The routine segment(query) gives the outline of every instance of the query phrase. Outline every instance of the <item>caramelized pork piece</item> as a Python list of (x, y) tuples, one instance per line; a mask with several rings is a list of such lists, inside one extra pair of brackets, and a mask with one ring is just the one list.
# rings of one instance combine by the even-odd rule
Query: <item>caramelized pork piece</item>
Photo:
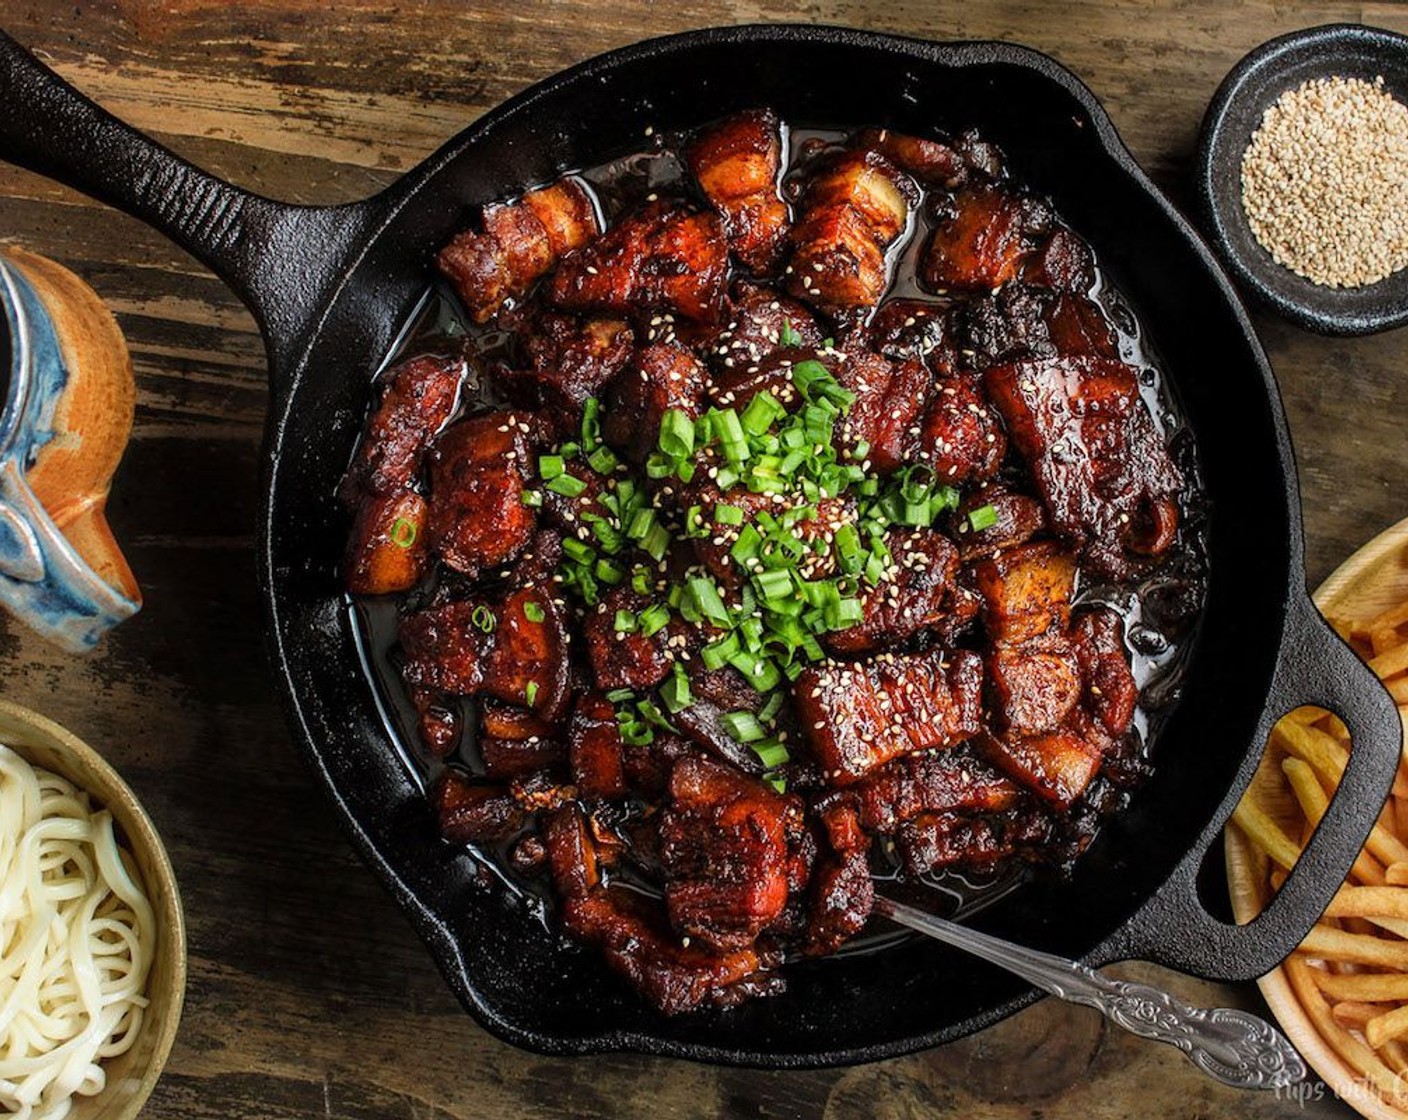
[(451, 767), (447, 767), (432, 788), (430, 798), (436, 813), (440, 831), (446, 840), (456, 844), (485, 843), (508, 838), (523, 828), (526, 822), (526, 814), (503, 786), (478, 781)]
[(754, 751), (734, 738), (724, 725), (722, 716), (737, 711), (759, 712), (765, 699), (737, 669), (727, 665), (715, 670), (707, 670), (699, 659), (687, 662), (693, 703), (673, 715), (673, 723), (688, 739), (716, 757), (732, 765), (746, 774), (761, 774), (765, 768)]
[(860, 932), (867, 922), (874, 904), (874, 886), (865, 850), (851, 850), (840, 854), (828, 856), (819, 861), (813, 880), (807, 926), (803, 949), (808, 955), (826, 955), (834, 952), (846, 941)]
[(437, 443), (431, 473), (430, 537), (435, 553), (450, 567), (472, 577), (516, 557), (530, 540), (536, 521), (534, 510), (522, 501), (530, 467), (528, 444), (513, 413), (493, 412), (470, 418), (451, 427)]
[(546, 815), (543, 826), (543, 839), (553, 883), (560, 896), (566, 900), (586, 897), (600, 885), (600, 874), (598, 852), (585, 815), (579, 806), (569, 803)]
[(986, 388), (1006, 423), (1010, 439), (1033, 473), (1053, 529), (1082, 550), (1082, 557), (1099, 574), (1121, 579), (1138, 567), (1130, 552), (1156, 556), (1173, 544), (1177, 525), (1176, 498), (1184, 484), (1141, 396), (1136, 371), (1120, 362), (1085, 357), (1021, 362), (991, 368), (985, 376)]
[(1018, 546), (978, 560), (971, 569), (975, 587), (983, 598), (983, 618), (990, 638), (997, 643), (1019, 644), (1044, 634), (1054, 628), (1064, 629), (1068, 622), (1076, 568), (1074, 556), (1056, 541), (1041, 541)]
[(885, 129), (864, 129), (853, 138), (853, 146), (878, 152), (899, 168), (926, 184), (955, 188), (966, 179), (967, 168), (958, 152), (943, 141), (912, 136)]
[(868, 844), (869, 833), (891, 833), (901, 823), (922, 812), (998, 812), (1013, 806), (1019, 795), (1018, 788), (966, 743), (951, 748), (928, 750), (902, 756), (879, 768), (854, 786), (827, 794), (815, 806), (835, 849), (842, 850)]
[(550, 301), (566, 310), (624, 316), (666, 313), (704, 322), (716, 322), (723, 303), (728, 271), (728, 248), (719, 218), (714, 213), (693, 213), (678, 203), (652, 202), (623, 218), (593, 243), (565, 257), (550, 279), (547, 292)]
[(1095, 269), (1093, 253), (1083, 239), (1069, 230), (1061, 228), (1053, 232), (1046, 242), (1031, 255), (1024, 271), (1024, 277), (1029, 283), (1058, 292), (1082, 295), (1088, 293), (1094, 283)]
[(482, 216), (482, 232), (467, 230), (456, 236), (437, 256), (437, 266), (451, 283), (476, 324), (488, 321), (506, 300), (523, 296), (536, 280), (551, 270), (563, 255), (585, 245), (600, 232), (594, 202), (584, 183), (569, 177), (545, 188), (530, 192), (517, 202), (485, 206)]
[(954, 532), (961, 559), (967, 561), (984, 554), (988, 555), (1025, 543), (1045, 528), (1044, 513), (1040, 503), (1029, 496), (1013, 492), (996, 483), (988, 483), (967, 492), (954, 515)]
[(506, 702), (527, 708), (550, 724), (563, 715), (568, 697), (568, 637), (561, 607), (547, 594), (535, 589), (519, 589), (498, 600), (455, 600), (422, 610), (402, 621), (399, 634), (405, 658), (403, 673), (409, 691), (423, 712), (442, 703), (445, 697), (477, 695), (482, 692)]
[[(742, 377), (776, 352), (789, 348), (801, 352), (795, 360), (814, 356), (811, 352), (822, 345), (823, 335), (812, 314), (803, 304), (764, 286), (742, 281), (733, 286), (728, 307), (726, 325), (718, 331), (707, 350), (706, 358), (715, 377), (723, 380)], [(741, 400), (745, 406), (749, 397)]]
[(706, 374), (703, 365), (688, 351), (669, 344), (654, 344), (638, 352), (632, 362), (613, 380), (608, 390), (602, 432), (607, 441), (637, 463), (643, 463), (657, 447), (661, 422), (666, 412), (674, 408), (695, 419), (701, 414)]
[(782, 157), (782, 125), (772, 110), (751, 110), (736, 114), (700, 133), (685, 151), (685, 161), (707, 199), (720, 215), (730, 251), (746, 267), (757, 273), (767, 273), (775, 267), (788, 230), (789, 212), (778, 191)]
[(398, 364), (380, 378), (383, 388), (378, 406), (373, 412), (344, 485), (344, 496), (353, 502), (362, 494), (389, 496), (401, 494), (418, 484), (425, 451), (459, 406), (461, 386), (469, 368), (463, 357), (434, 353), (419, 355)]
[(1046, 320), (1047, 298), (1021, 283), (1012, 282), (995, 294), (985, 294), (962, 303), (954, 316), (960, 372), (979, 373), (992, 365), (1032, 357), (1053, 357), (1056, 353)]
[(944, 377), (952, 375), (956, 365), (956, 355), (946, 310), (942, 306), (917, 299), (891, 298), (882, 303), (871, 319), (867, 329), (867, 337), (869, 348), (892, 360), (922, 362), (935, 376)]
[(367, 494), (362, 497), (354, 520), (347, 562), (346, 583), (348, 591), (355, 595), (382, 595), (409, 590), (420, 582), (426, 571), (429, 554), (426, 527), (428, 508), (423, 498), (411, 489), (388, 495)]
[(612, 588), (595, 609), (584, 615), (582, 625), (588, 655), (597, 687), (605, 691), (624, 687), (645, 691), (660, 683), (670, 671), (675, 659), (670, 648), (682, 648), (690, 633), (689, 627), (675, 616), (662, 628), (648, 636), (638, 631), (618, 632), (615, 627), (616, 614), (620, 611), (635, 617), (652, 603), (651, 597), (637, 592), (626, 584)]
[(1138, 699), (1138, 688), (1130, 669), (1128, 652), (1124, 643), (1123, 623), (1117, 614), (1107, 608), (1080, 611), (1072, 621), (1070, 636), (1085, 685), (1085, 702), (1095, 720), (1111, 736), (1120, 736), (1129, 728)]
[(896, 840), (906, 872), (914, 876), (946, 868), (959, 867), (986, 869), (1012, 855), (1016, 845), (999, 822), (986, 818), (947, 812), (922, 813), (901, 826), (896, 835)]
[(501, 322), (516, 333), (522, 370), (500, 375), (499, 380), (518, 391), (517, 395), (544, 409), (545, 415), (562, 421), (558, 428), (565, 437), (576, 430), (587, 398), (598, 395), (607, 382), (623, 368), (632, 355), (634, 336), (630, 327), (623, 319), (581, 318), (537, 309), (532, 314), (503, 316)]
[(1082, 671), (1074, 648), (1063, 636), (1052, 634), (1019, 645), (999, 644), (988, 654), (986, 668), (997, 726), (1007, 735), (1024, 736), (1053, 731), (1065, 722), (1082, 697)]
[(1028, 736), (986, 736), (984, 746), (990, 758), (1001, 768), (1048, 803), (1062, 810), (1068, 809), (1083, 793), (1100, 768), (1102, 758), (1100, 750), (1072, 731), (1059, 729)]
[(1026, 254), (1032, 249), (1034, 236), (1044, 232), (1050, 221), (1049, 210), (1038, 201), (990, 184), (975, 184), (956, 194), (952, 215), (937, 224), (924, 250), (920, 268), (922, 282), (931, 290), (941, 292), (954, 290), (995, 289), (1017, 276)]
[(666, 793), (674, 765), (680, 758), (699, 753), (696, 747), (684, 737), (657, 730), (653, 742), (644, 745), (622, 744), (623, 766), (626, 784), (631, 792), (652, 801), (659, 800)]
[(526, 708), (486, 698), (479, 704), (480, 734), (485, 737), (514, 741), (527, 741), (533, 739), (544, 739), (552, 737), (557, 729)]
[(918, 432), (910, 440), (910, 457), (930, 465), (938, 479), (951, 486), (989, 479), (999, 468), (1006, 452), (1007, 440), (997, 415), (973, 385), (957, 376), (935, 381), (918, 426)]
[(818, 358), (818, 350), (799, 348), (777, 348), (755, 363), (740, 367), (727, 368), (710, 376), (708, 391), (710, 403), (721, 408), (745, 409), (756, 395), (763, 392), (769, 393), (786, 409), (791, 410), (801, 403), (802, 397), (794, 383), (792, 372), (796, 363)]
[(912, 655), (882, 655), (870, 661), (854, 663), (827, 663), (804, 670), (794, 684), (793, 693), (805, 734), (828, 782), (837, 787), (851, 785), (876, 768), (901, 755), (934, 747), (946, 747), (976, 735), (981, 728), (980, 696), (982, 679), (981, 658), (968, 651), (934, 651)]
[(568, 742), (573, 783), (583, 798), (616, 798), (625, 796), (627, 789), (623, 743), (613, 703), (600, 693), (592, 692), (578, 697), (569, 726)]
[(918, 529), (906, 532), (891, 532), (885, 540), (896, 568), (892, 577), (876, 587), (866, 587), (861, 595), (863, 619), (850, 627), (827, 634), (822, 641), (830, 651), (851, 655), (897, 645), (928, 629), (947, 641), (978, 613), (978, 598), (958, 583), (959, 555), (952, 542), (934, 530)]
[(829, 365), (838, 382), (856, 396), (840, 427), (841, 438), (846, 444), (867, 443), (869, 461), (878, 472), (894, 471), (910, 457), (915, 441), (914, 429), (925, 406), (932, 378), (926, 367), (915, 361), (892, 362), (876, 354), (851, 351), (843, 361), (834, 361)]
[(1044, 315), (1051, 343), (1057, 354), (1064, 357), (1069, 356), (1089, 355), (1116, 360), (1120, 357), (1117, 335), (1100, 307), (1083, 296), (1062, 293), (1051, 302)]
[(663, 1014), (674, 1015), (706, 1006), (728, 1007), (753, 997), (782, 990), (782, 978), (762, 972), (776, 962), (751, 947), (720, 954), (696, 944), (684, 945), (673, 935), (647, 899), (622, 888), (608, 888), (565, 900), (562, 910), (563, 924), (569, 934), (602, 950), (609, 965), (629, 982), (632, 988)]
[(661, 856), (666, 875), (665, 897), (672, 926), (683, 935), (723, 952), (748, 947), (781, 912), (787, 900), (788, 834), (802, 828), (802, 803), (796, 796), (778, 794), (760, 780), (741, 775), (731, 767), (706, 759), (688, 756), (676, 764), (670, 781), (670, 796), (660, 820)]
[(793, 252), (787, 284), (791, 294), (825, 308), (838, 309), (875, 306), (888, 284), (886, 253), (908, 227), (910, 212), (920, 198), (912, 180), (876, 151), (847, 151), (828, 161), (810, 182), (800, 202), (801, 218), (792, 231)]
[(481, 735), (477, 745), (487, 776), (499, 780), (508, 780), (559, 767), (566, 759), (566, 752), (561, 742), (553, 738), (534, 736), (524, 739), (501, 738)]

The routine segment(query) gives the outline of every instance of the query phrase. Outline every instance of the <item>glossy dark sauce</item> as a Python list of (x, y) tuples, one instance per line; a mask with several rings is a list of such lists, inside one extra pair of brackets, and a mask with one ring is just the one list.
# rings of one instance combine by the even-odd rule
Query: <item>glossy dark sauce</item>
[[(1194, 443), (1177, 398), (1134, 314), (1100, 269), (1097, 256), (1094, 286), (1087, 296), (1100, 307), (1115, 330), (1121, 359), (1139, 371), (1140, 392), (1184, 479), (1177, 541), (1151, 576), (1132, 584), (1099, 583), (1080, 570), (1073, 603), (1107, 605), (1122, 617), (1133, 676), (1141, 693), (1132, 728), (1139, 759), (1149, 759), (1160, 730), (1178, 697), (1206, 587), (1206, 499)], [(430, 596), (433, 584), (396, 599), (346, 599), (362, 662), (390, 735), (411, 778), (427, 790), (448, 761), (480, 775), (473, 702), (463, 699), (462, 746), (445, 760), (433, 757), (416, 735), (417, 716), (402, 685), (396, 648), (399, 617)], [(429, 288), (376, 373), (415, 353), (451, 348), (471, 356), (471, 377), (462, 394), (465, 412), (506, 403), (483, 373), (487, 365), (508, 356), (508, 333), (472, 324), (447, 286), (439, 282)], [(988, 872), (967, 868), (903, 877), (892, 839), (882, 838), (872, 849), (872, 875), (890, 891), (951, 919), (969, 916), (1000, 900), (1033, 875), (1056, 873), (1012, 858)], [(591, 187), (605, 224), (651, 196), (693, 195), (678, 155), (684, 136), (657, 135), (644, 150), (574, 173)], [(932, 205), (911, 206), (907, 228), (888, 259), (891, 282), (884, 298), (916, 299), (940, 308), (963, 302), (926, 291), (917, 281), (919, 255), (935, 222)], [(524, 877), (513, 869), (509, 856), (520, 835), (497, 844), (467, 847), (484, 875), (500, 882), (547, 923), (552, 916), (552, 890), (543, 872)], [(794, 129), (785, 134), (789, 153), (783, 191), (801, 178), (814, 158), (838, 146), (846, 132)], [(832, 956), (876, 951), (915, 936), (880, 920)], [(610, 882), (659, 897), (658, 887), (632, 870), (628, 859), (610, 873)], [(1117, 813), (1131, 793), (1105, 790)]]

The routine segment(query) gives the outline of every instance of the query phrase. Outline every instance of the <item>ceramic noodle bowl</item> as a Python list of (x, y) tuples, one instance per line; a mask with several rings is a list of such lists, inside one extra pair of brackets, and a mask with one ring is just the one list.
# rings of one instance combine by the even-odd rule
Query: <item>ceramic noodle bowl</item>
[(52, 261), (13, 247), (0, 252), (0, 327), (0, 374), (5, 377), (3, 409), (0, 413), (0, 602), (40, 634), (72, 652), (91, 648), (105, 631), (140, 609), (140, 590), (106, 522), (104, 509), (112, 476), (131, 433), (135, 394), (129, 353), (113, 316), (84, 281)]

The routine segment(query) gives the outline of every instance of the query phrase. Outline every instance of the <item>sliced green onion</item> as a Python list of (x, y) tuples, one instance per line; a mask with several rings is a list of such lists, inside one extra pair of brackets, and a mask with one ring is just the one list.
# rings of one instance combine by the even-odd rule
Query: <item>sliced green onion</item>
[(571, 537), (563, 538), (562, 544), (563, 552), (569, 559), (582, 564), (591, 564), (596, 559), (596, 553), (593, 548), (581, 541)]
[(598, 449), (601, 441), (599, 419), (600, 405), (598, 398), (590, 397), (584, 403), (584, 412), (581, 426), (582, 444), (586, 451), (590, 453)]
[(526, 618), (531, 622), (536, 623), (540, 623), (544, 621), (546, 616), (544, 609), (541, 604), (535, 601), (529, 601), (524, 604), (523, 608), (523, 612)]
[(712, 581), (704, 577), (692, 577), (686, 581), (687, 588), (701, 614), (713, 621), (726, 626), (730, 621), (729, 613)]
[(783, 407), (772, 394), (766, 391), (762, 391), (755, 394), (741, 417), (742, 428), (751, 436), (762, 436), (775, 420), (786, 414)]
[(998, 517), (994, 505), (988, 504), (973, 510), (968, 515), (968, 519), (971, 530), (980, 531), (991, 527), (997, 523)]
[(552, 479), (546, 485), (547, 489), (569, 498), (579, 497), (587, 488), (586, 482), (564, 473)]
[(405, 518), (399, 517), (394, 520), (389, 534), (391, 543), (402, 549), (408, 549), (414, 544), (418, 534), (417, 525)]
[(600, 475), (607, 475), (614, 471), (619, 461), (614, 452), (604, 444), (589, 453), (587, 460), (592, 469)]
[(565, 461), (561, 455), (541, 455), (538, 459), (538, 468), (540, 476), (546, 481), (556, 478), (564, 474), (565, 470)]
[(637, 618), (631, 611), (617, 610), (614, 615), (613, 628), (616, 633), (634, 633), (637, 629)]
[(683, 411), (675, 409), (668, 409), (662, 418), (658, 441), (659, 448), (666, 455), (676, 460), (684, 458), (694, 453), (695, 422)]
[(669, 711), (674, 714), (688, 707), (694, 702), (688, 680), (680, 666), (676, 665), (675, 670), (660, 688), (661, 697)]
[(744, 525), (745, 511), (740, 507), (723, 503), (716, 503), (714, 510), (714, 521), (719, 525), (738, 526)]
[(769, 739), (763, 742), (756, 742), (751, 745), (754, 752), (767, 770), (773, 770), (789, 761), (790, 755), (785, 745), (774, 739)]
[(539, 684), (535, 681), (530, 681), (526, 684), (525, 691), (526, 704), (530, 707), (534, 704), (539, 691)]
[(481, 604), (474, 608), (471, 614), (471, 622), (484, 633), (492, 633), (496, 626), (496, 618), (493, 612), (488, 606)]
[(520, 499), (523, 505), (534, 508), (540, 508), (543, 503), (543, 498), (540, 491), (532, 490), (524, 490), (521, 494)]
[(701, 652), (701, 658), (706, 668), (712, 671), (717, 670), (730, 663), (731, 659), (742, 649), (737, 634), (731, 633), (724, 638), (705, 647)]
[(640, 633), (648, 637), (653, 635), (668, 624), (670, 616), (669, 609), (662, 604), (653, 604), (638, 614), (638, 620)]
[(660, 561), (664, 556), (670, 542), (669, 532), (661, 525), (657, 523), (650, 530), (641, 544), (642, 549), (655, 560)]
[(720, 722), (727, 732), (740, 743), (750, 743), (766, 738), (767, 732), (754, 713), (746, 710), (727, 712), (720, 718)]

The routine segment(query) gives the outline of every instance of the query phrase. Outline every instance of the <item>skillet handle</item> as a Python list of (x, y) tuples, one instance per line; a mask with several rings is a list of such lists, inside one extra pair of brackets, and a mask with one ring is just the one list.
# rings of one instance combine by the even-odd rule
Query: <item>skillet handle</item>
[(1210, 915), (1198, 898), (1196, 878), (1209, 848), (1217, 838), (1260, 761), (1260, 752), (1252, 752), (1212, 823), (1165, 884), (1134, 920), (1127, 943), (1119, 947), (1124, 956), (1140, 957), (1216, 980), (1248, 980), (1266, 973), (1282, 961), (1312, 927), (1344, 879), (1383, 806), (1400, 757), (1403, 726), (1393, 700), (1375, 676), (1329, 626), (1304, 595), (1296, 595), (1269, 696), (1254, 741), (1265, 743), (1275, 722), (1291, 709), (1308, 704), (1330, 709), (1344, 721), (1353, 739), (1348, 764), (1322, 821), (1282, 887), (1263, 912), (1247, 925), (1232, 925)]
[(75, 89), (0, 30), (0, 157), (62, 182), (130, 214), (158, 229), (220, 276), (252, 311), (264, 332), (276, 370), (286, 365), (277, 359), (291, 355), (342, 272), (353, 247), (364, 239), (382, 208), (376, 199), (335, 207), (311, 207), (282, 204), (241, 189), (204, 172), (108, 113)]

